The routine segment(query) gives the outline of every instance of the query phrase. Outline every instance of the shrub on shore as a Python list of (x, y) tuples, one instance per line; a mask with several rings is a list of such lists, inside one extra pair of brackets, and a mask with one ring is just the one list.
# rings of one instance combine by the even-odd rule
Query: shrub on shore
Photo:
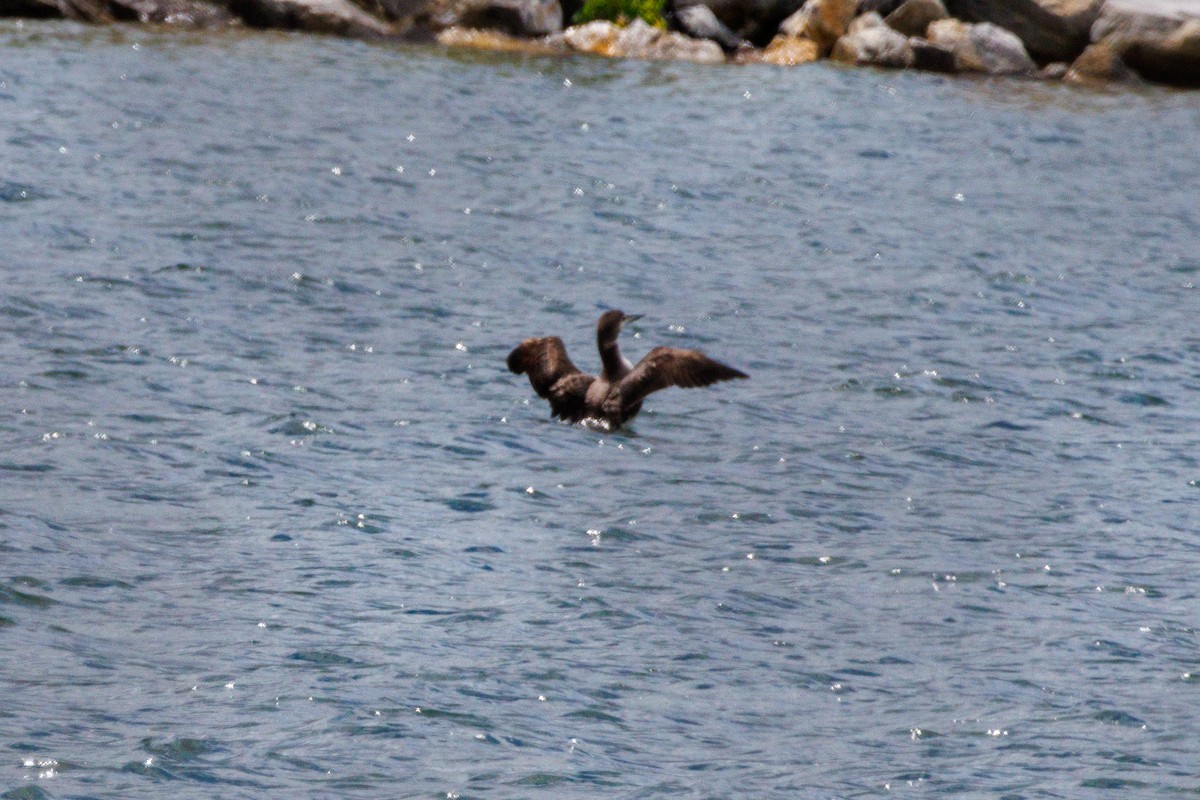
[(596, 20), (606, 20), (621, 24), (625, 24), (639, 18), (651, 25), (660, 28), (666, 28), (665, 11), (665, 0), (586, 0), (581, 8), (572, 18), (572, 23), (577, 25)]

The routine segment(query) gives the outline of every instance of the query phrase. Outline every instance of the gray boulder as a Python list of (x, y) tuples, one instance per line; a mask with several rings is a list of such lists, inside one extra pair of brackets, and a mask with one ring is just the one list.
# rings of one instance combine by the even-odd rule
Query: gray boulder
[(9, 0), (0, 5), (0, 16), (14, 17), (53, 18), (58, 17), (86, 22), (111, 22), (114, 18), (109, 9), (108, 4), (99, 0)]
[(629, 54), (636, 57), (654, 60), (675, 60), (706, 64), (724, 63), (726, 59), (724, 52), (716, 42), (710, 40), (693, 38), (674, 31), (665, 31), (641, 51)]
[(1041, 61), (1069, 61), (1078, 56), (1091, 40), (1090, 30), (1099, 16), (1105, 0), (946, 0), (946, 6), (951, 15), (965, 21), (991, 23), (1016, 34), (1030, 54)]
[(399, 22), (406, 26), (419, 19), (427, 28), (431, 0), (353, 0), (356, 4), (372, 15), (390, 22)]
[(924, 37), (929, 24), (935, 21), (949, 17), (946, 7), (941, 0), (906, 0), (897, 9), (888, 15), (884, 21), (893, 29), (907, 36), (914, 37)]
[(847, 33), (838, 39), (831, 52), (831, 59), (841, 62), (897, 68), (912, 67), (914, 56), (908, 37), (893, 29), (874, 11), (856, 18), (849, 28)]
[(927, 31), (928, 40), (933, 44), (954, 53), (955, 67), (958, 71), (974, 71), (992, 74), (1033, 74), (1037, 68), (1019, 38), (1010, 32), (990, 23), (968, 24), (954, 18), (932, 22)]
[(227, 26), (237, 22), (236, 17), (226, 8), (212, 3), (193, 0), (110, 0), (110, 6), (118, 19), (201, 28), (215, 28)]
[(780, 23), (804, 5), (804, 0), (673, 0), (671, 6), (673, 14), (677, 20), (681, 13), (687, 14), (685, 9), (696, 6), (706, 6), (720, 22), (740, 39), (748, 40), (756, 46), (762, 46), (769, 42), (779, 28)]
[(953, 51), (918, 37), (910, 37), (908, 41), (913, 53), (913, 60), (912, 67), (918, 70), (948, 73), (952, 73), (956, 71), (955, 55)]
[(60, 17), (84, 22), (103, 23), (118, 21), (134, 21), (210, 28), (226, 26), (237, 23), (237, 18), (223, 5), (202, 0), (0, 0), (0, 16), (41, 17)]
[(394, 33), (394, 29), (383, 21), (371, 15), (348, 0), (230, 0), (229, 5), (231, 11), (249, 24), (256, 27), (290, 29), (361, 37), (384, 36)]
[(428, 12), (429, 25), (436, 30), (457, 27), (474, 29), (493, 30), (519, 37), (538, 37), (561, 32), (563, 28), (563, 12), (559, 0), (433, 0)]
[(685, 34), (695, 38), (713, 40), (726, 51), (735, 51), (752, 46), (749, 42), (739, 36), (718, 19), (715, 14), (709, 7), (701, 5), (693, 5), (676, 10), (676, 21)]
[(1098, 42), (1113, 37), (1130, 40), (1148, 39), (1153, 40), (1163, 39), (1171, 35), (1187, 20), (1200, 17), (1200, 4), (1194, 0), (1107, 0), (1103, 5), (1090, 31), (1091, 42)]
[(630, 23), (618, 29), (615, 45), (617, 51), (621, 54), (627, 56), (638, 57), (648, 52), (663, 34), (662, 29), (651, 25), (638, 17)]

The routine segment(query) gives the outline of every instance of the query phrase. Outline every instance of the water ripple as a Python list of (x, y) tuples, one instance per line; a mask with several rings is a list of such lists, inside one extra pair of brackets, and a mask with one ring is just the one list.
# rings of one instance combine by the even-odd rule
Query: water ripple
[[(883, 81), (827, 66), (795, 71), (451, 54), (403, 45), (237, 32), (219, 36), (30, 22), (0, 30), (0, 44), (22, 54), (0, 84), (9, 122), (0, 195), (8, 267), (1, 307), (0, 636), (1, 745), (19, 755), (0, 770), (9, 797), (126, 795), (160, 783), (185, 793), (377, 796), (849, 797), (876, 794), (1069, 796), (1117, 790), (1162, 797), (1194, 786), (1194, 544), (1197, 459), (1193, 264), (1196, 108), (1188, 95), (1151, 90), (1112, 97), (1061, 87), (896, 74)], [(750, 382), (653, 395), (632, 430), (609, 433), (558, 423), (503, 357), (523, 336), (560, 334), (579, 367), (595, 370), (594, 317), (613, 305), (647, 316), (623, 341), (634, 359), (656, 344), (700, 348), (751, 371)]]

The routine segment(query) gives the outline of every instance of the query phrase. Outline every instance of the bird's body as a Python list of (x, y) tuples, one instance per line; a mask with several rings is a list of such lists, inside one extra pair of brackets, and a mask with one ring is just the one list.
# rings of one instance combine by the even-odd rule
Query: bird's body
[(687, 388), (705, 386), (718, 381), (748, 377), (745, 373), (710, 358), (699, 351), (656, 346), (635, 366), (621, 355), (617, 340), (623, 324), (639, 318), (614, 310), (603, 313), (597, 324), (597, 342), (603, 368), (599, 376), (584, 374), (572, 363), (560, 337), (527, 338), (508, 355), (508, 368), (515, 374), (527, 373), (535, 391), (550, 402), (552, 415), (572, 422), (594, 419), (611, 429), (619, 428), (639, 412), (646, 395), (673, 385)]

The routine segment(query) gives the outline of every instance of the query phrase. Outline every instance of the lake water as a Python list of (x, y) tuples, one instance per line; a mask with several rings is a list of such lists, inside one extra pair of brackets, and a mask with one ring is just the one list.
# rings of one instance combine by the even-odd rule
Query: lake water
[[(1059, 85), (814, 66), (789, 69), (512, 57), (276, 34), (193, 34), (8, 21), (0, 31), (0, 696), (0, 798), (742, 798), (1195, 796), (1200, 770), (1200, 93), (1090, 91)], [(504, 357), (524, 336), (560, 334), (580, 367), (595, 369), (594, 320), (608, 306), (646, 315), (623, 338), (634, 360), (655, 344), (697, 347), (752, 374), (749, 381), (654, 395), (629, 430), (611, 434), (558, 423)]]

